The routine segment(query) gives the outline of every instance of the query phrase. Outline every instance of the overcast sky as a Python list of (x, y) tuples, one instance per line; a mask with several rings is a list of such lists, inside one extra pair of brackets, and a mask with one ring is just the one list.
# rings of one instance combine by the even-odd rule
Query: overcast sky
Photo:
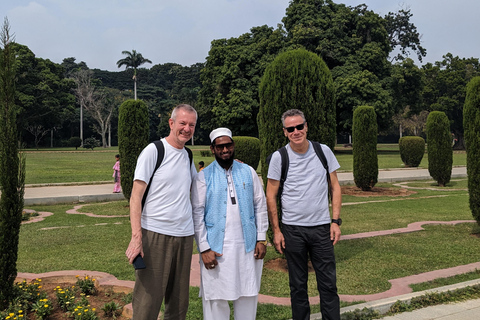
[[(283, 17), (290, 0), (35, 0), (0, 0), (0, 15), (9, 18), (11, 30), (15, 35), (16, 42), (26, 45), (38, 56), (60, 64), (64, 58), (75, 57), (77, 62), (85, 61), (90, 68), (117, 71), (116, 61), (123, 58), (122, 51), (135, 49), (156, 64), (172, 62), (188, 66), (198, 62), (204, 62), (213, 39), (236, 37), (249, 31), (251, 27), (265, 25), (276, 27)], [(402, 7), (409, 7), (414, 15), (412, 19), (422, 36), (422, 44), (427, 50), (427, 56), (423, 62), (435, 62), (448, 52), (461, 57), (480, 57), (480, 40), (478, 34), (480, 27), (480, 0), (409, 0), (404, 2), (395, 0), (367, 0), (363, 1), (345, 0), (346, 5), (355, 6), (365, 2), (370, 9), (383, 16), (390, 11), (396, 11)]]

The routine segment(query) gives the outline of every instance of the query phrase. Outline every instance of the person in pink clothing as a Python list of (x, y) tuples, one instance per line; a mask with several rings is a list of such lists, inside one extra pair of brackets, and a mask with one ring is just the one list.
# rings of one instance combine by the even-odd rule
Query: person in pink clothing
[(113, 172), (114, 181), (115, 183), (113, 192), (115, 193), (119, 193), (121, 192), (120, 173), (120, 155), (118, 154), (114, 157), (116, 158), (116, 162), (114, 166), (113, 165), (114, 174)]

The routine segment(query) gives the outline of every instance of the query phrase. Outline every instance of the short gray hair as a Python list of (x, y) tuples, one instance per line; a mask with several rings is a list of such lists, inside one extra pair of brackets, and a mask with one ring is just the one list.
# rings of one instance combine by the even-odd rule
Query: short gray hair
[(196, 110), (191, 106), (187, 104), (179, 104), (181, 105), (177, 105), (173, 110), (170, 118), (175, 121), (178, 110), (184, 109), (183, 110), (189, 113), (195, 113), (196, 118), (198, 119), (198, 115)]
[(288, 117), (296, 116), (300, 116), (303, 120), (305, 123), (306, 121), (306, 120), (303, 112), (297, 109), (290, 109), (283, 113), (281, 119), (283, 127), (285, 127), (285, 119)]

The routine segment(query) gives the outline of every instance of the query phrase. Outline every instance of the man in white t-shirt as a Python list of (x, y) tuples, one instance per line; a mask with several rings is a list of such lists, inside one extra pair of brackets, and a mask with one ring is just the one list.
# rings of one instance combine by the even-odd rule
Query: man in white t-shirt
[[(132, 235), (126, 254), (131, 264), (139, 254), (143, 257), (145, 268), (136, 270), (136, 278), (133, 296), (133, 319), (138, 320), (157, 320), (163, 300), (165, 303), (164, 319), (185, 319), (188, 307), (189, 295), (189, 283), (194, 231), (190, 198), (191, 183), (196, 171), (194, 164), (190, 160), (185, 145), (193, 136), (197, 119), (197, 113), (193, 107), (184, 104), (176, 106), (169, 120), (170, 132), (169, 136), (161, 140), (164, 146), (164, 157), (159, 168), (154, 172), (158, 154), (155, 144), (151, 143), (144, 149), (138, 158), (130, 201), (130, 215)], [(142, 211), (142, 198), (153, 175), (146, 200)]]
[(195, 237), (200, 253), (201, 277), (200, 294), (202, 298), (204, 320), (230, 320), (229, 301), (233, 301), (235, 319), (255, 320), (262, 273), (263, 261), (266, 251), (266, 232), (268, 228), (268, 222), (265, 195), (259, 177), (253, 168), (248, 165), (234, 160), (235, 145), (229, 128), (217, 128), (210, 133), (211, 144), (210, 148), (216, 160), (196, 175), (192, 187), (192, 200)]
[(320, 295), (322, 319), (327, 320), (340, 320), (340, 309), (336, 283), (336, 270), (333, 246), (340, 240), (340, 229), (341, 189), (337, 177), (336, 170), (340, 167), (332, 151), (325, 145), (320, 145), (327, 161), (331, 183), (332, 203), (332, 220), (330, 220), (327, 173), (311, 142), (307, 140), (308, 125), (302, 111), (295, 109), (287, 110), (282, 116), (283, 130), (285, 136), (289, 139), (289, 143), (286, 147), (289, 161), (288, 171), (281, 195), (282, 217), (282, 226), (280, 226), (277, 211), (277, 195), (280, 187), (282, 160), (278, 151), (273, 154), (269, 166), (267, 188), (266, 192), (268, 213), (274, 237), (274, 244), (279, 253), (284, 253), (287, 260), (291, 297), (292, 315), (294, 320), (310, 320), (310, 309), (307, 286), (308, 274), (308, 258), (310, 258), (316, 274), (317, 285)]

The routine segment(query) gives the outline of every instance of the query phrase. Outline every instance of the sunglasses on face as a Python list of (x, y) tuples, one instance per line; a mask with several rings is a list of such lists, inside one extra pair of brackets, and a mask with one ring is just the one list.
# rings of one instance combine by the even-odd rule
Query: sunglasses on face
[(224, 149), (225, 148), (229, 149), (233, 147), (233, 142), (229, 142), (231, 143), (222, 144), (214, 145), (215, 149), (220, 151)]
[(296, 126), (286, 127), (284, 128), (288, 131), (286, 132), (292, 133), (296, 128), (299, 131), (303, 130), (305, 125), (305, 122)]

